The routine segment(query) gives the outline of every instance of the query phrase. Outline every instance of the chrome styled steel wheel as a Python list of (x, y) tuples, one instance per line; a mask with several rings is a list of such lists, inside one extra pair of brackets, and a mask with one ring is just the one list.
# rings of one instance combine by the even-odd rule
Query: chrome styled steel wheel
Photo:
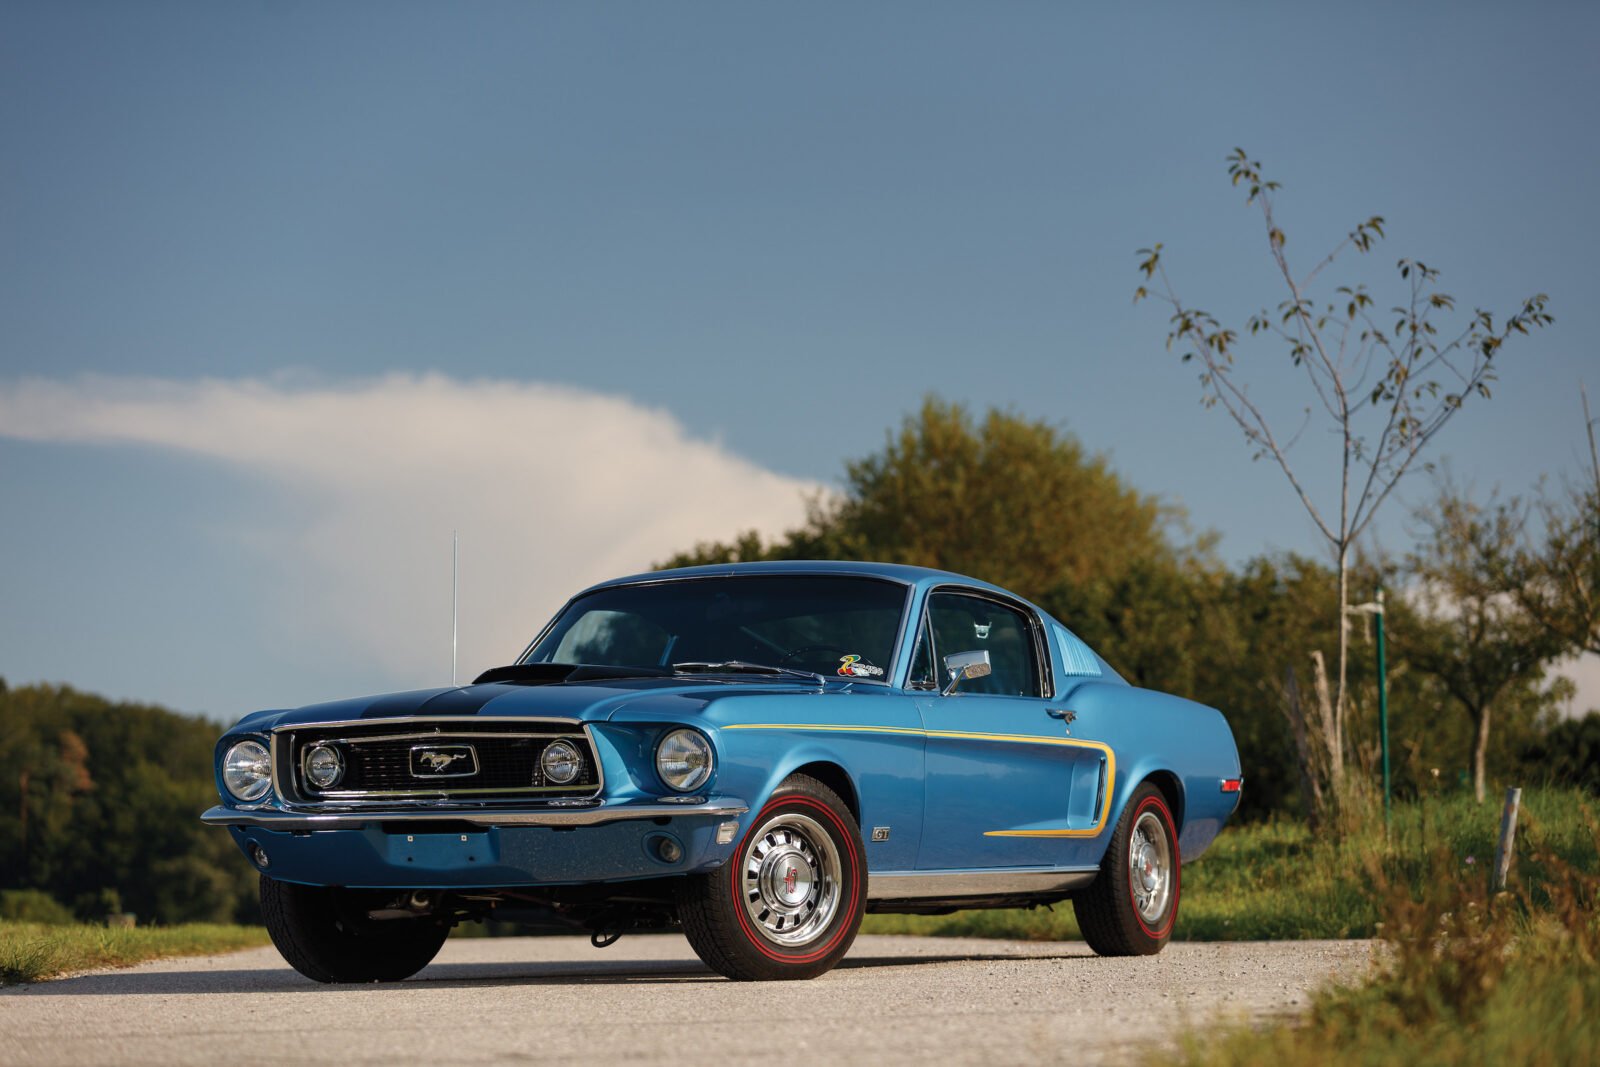
[(1158, 925), (1165, 914), (1171, 893), (1172, 869), (1172, 849), (1165, 825), (1153, 810), (1145, 810), (1140, 814), (1133, 827), (1129, 847), (1130, 884), (1134, 907), (1148, 926)]
[(867, 869), (858, 825), (851, 809), (831, 787), (806, 775), (794, 775), (782, 784), (752, 820), (751, 827), (722, 868), (686, 877), (681, 884), (677, 913), (691, 945), (704, 962), (727, 977), (743, 980), (806, 979), (826, 973), (849, 951), (865, 911)]
[(804, 813), (784, 812), (768, 820), (752, 835), (744, 857), (745, 911), (762, 935), (783, 946), (796, 947), (806, 945), (828, 929), (839, 903), (840, 856), (832, 838), (817, 821)]

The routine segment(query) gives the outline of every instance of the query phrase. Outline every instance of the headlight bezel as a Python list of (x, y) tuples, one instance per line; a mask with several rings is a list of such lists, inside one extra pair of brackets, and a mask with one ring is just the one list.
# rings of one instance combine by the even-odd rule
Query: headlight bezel
[[(658, 778), (670, 791), (687, 794), (703, 787), (709, 782), (715, 769), (715, 748), (702, 732), (689, 727), (681, 727), (665, 731), (655, 746), (655, 767)], [(685, 771), (670, 774), (666, 765), (670, 763), (687, 767)]]
[[(347, 768), (344, 752), (340, 746), (326, 742), (317, 742), (307, 749), (302, 759), (302, 771), (307, 785), (318, 792), (323, 792), (336, 787), (342, 780)], [(335, 769), (331, 777), (326, 781), (318, 781), (313, 768), (313, 760), (322, 752), (332, 753)]]
[[(247, 737), (236, 741), (228, 747), (223, 756), (218, 776), (228, 797), (239, 803), (248, 804), (260, 802), (272, 791), (273, 785), (270, 748), (261, 738)], [(255, 752), (243, 752), (250, 749)]]
[[(539, 757), (539, 766), (545, 782), (549, 785), (563, 787), (571, 787), (580, 779), (585, 769), (585, 760), (581, 749), (575, 744), (565, 739), (558, 739), (546, 745)], [(571, 772), (565, 779), (551, 772), (549, 761), (552, 753), (569, 753), (571, 757)]]

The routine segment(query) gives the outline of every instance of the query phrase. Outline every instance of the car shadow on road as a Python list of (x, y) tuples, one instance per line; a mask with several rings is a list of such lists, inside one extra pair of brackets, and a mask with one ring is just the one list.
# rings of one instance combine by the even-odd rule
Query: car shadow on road
[[(258, 993), (316, 993), (322, 991), (380, 994), (391, 989), (453, 989), (503, 985), (625, 985), (716, 983), (727, 981), (696, 960), (640, 960), (623, 958), (611, 960), (493, 963), (434, 963), (405, 983), (327, 986), (312, 982), (287, 967), (148, 972), (124, 971), (87, 975), (47, 982), (17, 989), (15, 996), (147, 996)], [(1092, 953), (1070, 951), (1046, 954), (985, 953), (979, 952), (900, 956), (864, 956), (847, 958), (838, 965), (839, 971), (1001, 961), (1090, 960)]]

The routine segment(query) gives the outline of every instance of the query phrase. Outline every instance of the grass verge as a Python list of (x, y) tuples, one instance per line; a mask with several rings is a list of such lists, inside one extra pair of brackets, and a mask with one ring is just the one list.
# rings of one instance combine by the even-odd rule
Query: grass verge
[[(1377, 935), (1383, 900), (1369, 859), (1378, 856), (1382, 878), (1408, 884), (1438, 876), (1437, 864), (1465, 878), (1485, 880), (1493, 859), (1500, 815), (1498, 802), (1479, 804), (1464, 794), (1397, 805), (1387, 847), (1381, 821), (1341, 841), (1313, 836), (1303, 824), (1285, 820), (1226, 829), (1201, 858), (1183, 868), (1183, 894), (1175, 938), (1192, 940), (1266, 940), (1371, 937)], [(1539, 827), (1541, 850), (1529, 847), (1527, 834), (1519, 838), (1518, 871), (1534, 892), (1546, 881), (1548, 860), (1591, 872), (1597, 868), (1596, 844), (1583, 819), (1584, 793), (1550, 788), (1523, 792), (1524, 820)], [(1070, 903), (1048, 909), (968, 911), (945, 916), (869, 915), (863, 933), (985, 937), (1036, 940), (1074, 940), (1080, 937)]]
[[(1318, 995), (1306, 1021), (1257, 1031), (1242, 1029), (1216, 1035), (1197, 1032), (1185, 1039), (1180, 1059), (1193, 1067), (1227, 1067), (1259, 1063), (1310, 1065), (1411, 1064), (1471, 1067), (1478, 1065), (1587, 1065), (1600, 1061), (1600, 879), (1593, 864), (1578, 868), (1554, 851), (1538, 823), (1529, 828), (1528, 862), (1539, 874), (1508, 892), (1490, 896), (1477, 872), (1466, 872), (1449, 851), (1437, 848), (1424, 878), (1404, 881), (1378, 864), (1371, 865), (1383, 918), (1378, 934), (1392, 947), (1378, 976), (1363, 987), (1332, 989)], [(1600, 824), (1588, 823), (1590, 843), (1600, 845)], [(1172, 1057), (1161, 1054), (1148, 1062), (1168, 1064)]]
[(86, 924), (62, 925), (0, 921), (0, 986), (36, 982), (65, 973), (102, 967), (126, 966), (160, 957), (210, 954), (263, 945), (269, 942), (264, 928), (231, 925), (189, 924), (169, 927), (117, 928)]

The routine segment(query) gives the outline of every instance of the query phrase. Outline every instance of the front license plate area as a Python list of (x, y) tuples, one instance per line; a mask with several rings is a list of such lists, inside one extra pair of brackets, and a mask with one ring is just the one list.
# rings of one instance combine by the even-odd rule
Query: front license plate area
[(498, 862), (498, 844), (493, 833), (487, 831), (471, 833), (413, 833), (388, 835), (388, 857), (391, 864), (426, 869), (457, 869), (470, 866), (494, 864)]

